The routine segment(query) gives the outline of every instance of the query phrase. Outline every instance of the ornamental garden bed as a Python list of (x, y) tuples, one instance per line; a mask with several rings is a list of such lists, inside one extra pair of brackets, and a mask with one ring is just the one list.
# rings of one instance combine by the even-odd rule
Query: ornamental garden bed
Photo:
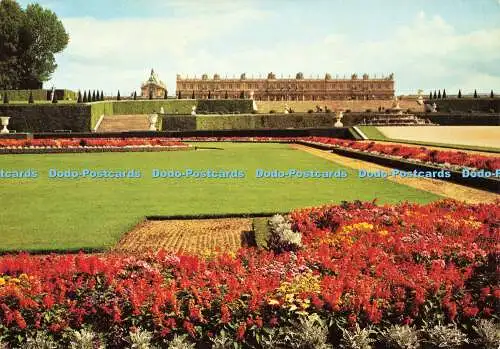
[[(496, 175), (495, 170), (487, 170), (456, 165), (435, 163), (431, 162), (426, 163), (419, 159), (405, 158), (404, 157), (384, 154), (375, 151), (371, 152), (346, 147), (335, 144), (328, 144), (321, 142), (307, 140), (301, 141), (300, 139), (297, 143), (313, 147), (324, 150), (328, 150), (340, 155), (374, 163), (400, 170), (407, 171), (439, 172), (445, 170), (449, 172), (449, 177), (428, 177), (454, 182), (460, 184), (497, 193), (500, 187), (500, 179)], [(463, 170), (467, 170), (470, 173), (480, 173), (478, 174), (490, 173), (489, 177), (483, 176), (464, 176)], [(493, 158), (487, 167), (497, 167), (497, 158)], [(476, 155), (468, 155), (473, 157)]]
[(406, 348), (410, 347), (437, 348), (446, 342), (449, 348), (495, 348), (499, 345), (497, 308), (500, 300), (500, 288), (498, 284), (498, 246), (500, 207), (496, 204), (470, 205), (450, 200), (423, 205), (405, 203), (381, 206), (371, 202), (354, 202), (297, 210), (285, 217), (276, 215), (269, 222), (271, 232), (268, 249), (242, 248), (234, 254), (226, 253), (207, 256), (160, 251), (137, 256), (119, 254), (30, 256), (26, 254), (0, 256), (0, 316), (1, 342), (13, 347), (26, 346), (30, 343), (44, 341), (46, 347), (77, 347), (84, 336), (97, 346), (104, 345), (109, 348), (139, 347), (137, 343), (173, 348), (332, 348), (342, 346), (346, 348)]
[(0, 139), (0, 154), (33, 154), (56, 153), (80, 153), (103, 152), (149, 152), (179, 150), (193, 150), (191, 146), (180, 141), (162, 138), (101, 138), (97, 139), (93, 138), (53, 138), (49, 139)]

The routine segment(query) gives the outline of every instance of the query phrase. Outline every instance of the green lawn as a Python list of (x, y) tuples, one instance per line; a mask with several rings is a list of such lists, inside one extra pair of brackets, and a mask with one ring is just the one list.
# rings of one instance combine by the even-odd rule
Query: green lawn
[[(348, 179), (255, 179), (255, 169), (295, 169), (334, 170), (344, 167), (299, 150), (295, 150), (284, 144), (268, 144), (198, 143), (199, 146), (219, 147), (224, 150), (207, 150), (149, 153), (102, 153), (80, 154), (14, 155), (0, 155), (0, 169), (8, 170), (33, 168), (39, 171), (39, 179), (0, 179), (0, 201), (2, 205), (0, 213), (0, 250), (57, 250), (102, 249), (113, 245), (122, 235), (147, 215), (160, 215), (240, 213), (288, 211), (295, 208), (339, 202), (343, 200), (371, 200), (377, 197), (380, 202), (397, 202), (402, 200), (426, 202), (438, 199), (435, 195), (391, 182), (383, 179), (369, 180), (359, 179), (356, 172), (350, 171)], [(47, 179), (49, 168), (68, 169), (138, 169), (142, 171), (142, 179)], [(167, 169), (240, 169), (246, 171), (246, 177), (242, 179), (153, 179), (150, 174), (154, 168)]]

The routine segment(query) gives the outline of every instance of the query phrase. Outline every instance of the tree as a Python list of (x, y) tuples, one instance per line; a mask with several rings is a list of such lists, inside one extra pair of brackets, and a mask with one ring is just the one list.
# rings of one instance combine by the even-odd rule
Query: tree
[(78, 91), (77, 103), (82, 103), (82, 98), (81, 93), (82, 92)]
[(240, 94), (240, 99), (244, 99), (245, 97), (244, 91), (241, 91)]
[(446, 97), (446, 93), (445, 89), (443, 89), (443, 93), (442, 98), (445, 99)]
[(100, 100), (103, 101), (104, 101), (104, 94), (102, 89), (101, 91)]
[(228, 99), (228, 92), (226, 89), (225, 94), (225, 99)]
[(83, 99), (83, 103), (87, 103), (88, 102), (87, 93), (88, 92), (84, 91)]
[(460, 88), (459, 90), (457, 98), (458, 96), (458, 98), (462, 98), (462, 94)]
[(437, 99), (437, 95), (436, 90), (434, 92), (433, 99)]
[(432, 90), (429, 94), (429, 100), (432, 100)]
[(4, 89), (15, 89), (20, 87), (20, 76), (18, 68), (18, 64), (21, 54), (20, 50), (21, 46), (21, 34), (23, 30), (25, 14), (19, 4), (12, 0), (1, 0), (0, 3), (0, 85)]
[(441, 99), (441, 92), (439, 89), (437, 98), (440, 99)]
[(153, 93), (152, 89), (149, 89), (149, 99), (152, 100), (153, 98)]
[(474, 98), (478, 98), (477, 91), (475, 88), (474, 93)]
[(5, 104), (8, 104), (9, 102), (8, 94), (6, 90), (4, 93), (3, 99), (3, 103)]
[(133, 96), (133, 100), (137, 100), (137, 95), (136, 91), (134, 91)]
[(117, 96), (117, 100), (120, 101), (121, 99), (120, 92), (118, 89)]
[(95, 91), (94, 89), (92, 93), (92, 97), (91, 101), (94, 102), (96, 101), (96, 96)]
[(181, 91), (179, 89), (178, 95), (178, 99), (182, 99)]
[(54, 54), (61, 52), (67, 45), (69, 38), (62, 23), (52, 10), (42, 8), (39, 4), (29, 4), (24, 11), (14, 0), (1, 0), (0, 5), (0, 64), (0, 84), (9, 88), (40, 89), (43, 82), (48, 80), (57, 67), (55, 61)]
[(168, 92), (165, 88), (164, 95), (164, 96), (165, 101), (168, 97)]
[(211, 99), (211, 91), (209, 91), (208, 94), (208, 99)]
[(195, 92), (193, 89), (191, 99), (195, 99)]
[(490, 98), (494, 98), (494, 94), (492, 89), (490, 93)]
[(30, 94), (28, 99), (28, 103), (30, 104), (34, 104), (34, 99), (32, 91), (30, 91)]
[(58, 102), (58, 98), (56, 93), (55, 92), (54, 90), (53, 99), (52, 97), (52, 102), (53, 104), (57, 104)]

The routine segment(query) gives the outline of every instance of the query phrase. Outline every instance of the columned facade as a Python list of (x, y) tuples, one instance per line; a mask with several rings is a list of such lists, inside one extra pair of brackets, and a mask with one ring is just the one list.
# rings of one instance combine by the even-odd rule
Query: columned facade
[(182, 98), (210, 99), (241, 98), (249, 98), (253, 91), (254, 99), (274, 101), (289, 100), (295, 101), (306, 100), (361, 100), (390, 99), (394, 97), (394, 74), (379, 78), (370, 78), (366, 73), (360, 78), (354, 73), (350, 78), (332, 78), (330, 74), (326, 74), (323, 78), (304, 78), (303, 73), (297, 73), (296, 78), (276, 78), (275, 74), (269, 73), (266, 79), (247, 78), (244, 73), (239, 78), (221, 78), (217, 73), (210, 79), (206, 73), (201, 78), (184, 78), (177, 74), (176, 83), (176, 94), (181, 93)]

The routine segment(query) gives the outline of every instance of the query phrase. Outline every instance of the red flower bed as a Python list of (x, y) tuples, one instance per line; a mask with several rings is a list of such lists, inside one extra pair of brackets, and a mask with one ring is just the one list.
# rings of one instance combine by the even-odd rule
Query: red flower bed
[(429, 162), (437, 164), (446, 164), (494, 171), (500, 168), (500, 157), (477, 155), (459, 151), (432, 150), (425, 147), (415, 147), (396, 144), (392, 145), (388, 144), (382, 144), (374, 142), (361, 142), (349, 140), (323, 137), (307, 137), (300, 140), (331, 145), (368, 152), (375, 152), (386, 155), (397, 156), (407, 159), (419, 160), (423, 162)]
[(186, 144), (178, 140), (163, 138), (51, 138), (49, 139), (0, 139), (0, 148), (15, 148), (38, 147), (63, 148), (78, 147), (135, 147), (158, 146), (171, 147), (187, 146)]
[[(97, 255), (30, 256), (26, 254), (0, 257), (0, 324), (9, 343), (15, 343), (17, 336), (40, 329), (50, 331), (56, 339), (64, 342), (63, 330), (89, 325), (96, 331), (106, 333), (108, 344), (131, 328), (140, 327), (153, 331), (155, 343), (161, 344), (174, 335), (186, 333), (200, 343), (208, 343), (209, 336), (224, 330), (242, 343), (252, 344), (265, 329), (287, 323), (301, 314), (316, 313), (329, 323), (366, 324), (412, 323), (421, 326), (425, 320), (455, 321), (470, 329), (474, 319), (494, 317), (500, 301), (499, 270), (500, 204), (469, 205), (452, 201), (443, 201), (427, 205), (405, 204), (394, 206), (378, 206), (372, 203), (354, 203), (294, 211), (291, 215), (294, 230), (302, 233), (303, 248), (296, 252), (279, 254), (253, 249), (241, 249), (236, 256), (224, 254), (206, 259), (188, 255), (173, 255), (161, 252), (139, 258), (116, 255)], [(117, 348), (126, 344), (113, 342)]]

